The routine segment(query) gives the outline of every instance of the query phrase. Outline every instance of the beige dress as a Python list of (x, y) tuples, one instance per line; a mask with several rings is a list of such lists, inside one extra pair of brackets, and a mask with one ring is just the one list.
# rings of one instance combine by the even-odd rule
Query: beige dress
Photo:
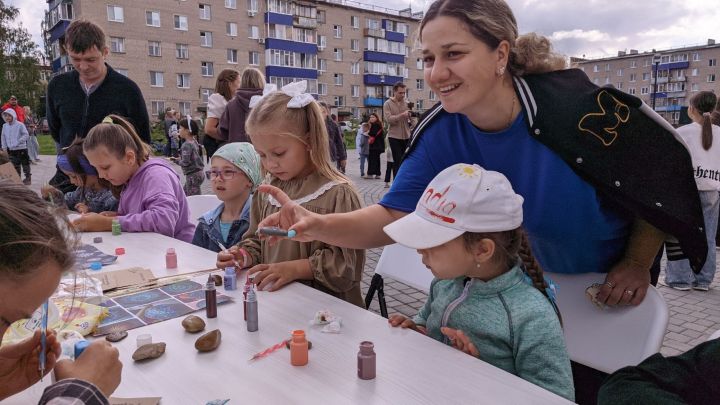
[[(308, 258), (314, 276), (314, 280), (298, 280), (302, 283), (364, 308), (360, 285), (365, 259), (365, 251), (361, 249), (349, 249), (341, 248), (317, 241), (309, 242), (298, 242), (290, 240), (282, 240), (272, 246), (257, 237), (256, 232), (258, 223), (267, 216), (279, 211), (280, 207), (276, 200), (267, 194), (257, 193), (252, 202), (249, 228), (239, 245), (247, 250), (251, 256), (254, 264), (267, 264)], [(270, 184), (281, 189), (292, 199), (311, 212), (322, 214), (349, 212), (361, 208), (358, 194), (351, 185), (330, 180), (317, 173), (313, 173), (303, 179), (293, 179), (285, 182), (273, 177)]]

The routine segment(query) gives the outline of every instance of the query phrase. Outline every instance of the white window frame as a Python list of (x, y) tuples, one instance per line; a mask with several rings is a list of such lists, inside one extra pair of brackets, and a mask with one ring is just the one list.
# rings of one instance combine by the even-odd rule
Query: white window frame
[(225, 0), (225, 8), (232, 9), (237, 9), (237, 0)]
[(353, 62), (351, 65), (351, 74), (358, 75), (360, 74), (360, 62)]
[(258, 0), (248, 0), (247, 3), (247, 10), (248, 12), (257, 13), (258, 11)]
[(708, 74), (707, 78), (707, 82), (710, 83), (715, 82), (716, 80), (716, 74), (714, 73), (710, 73), (712, 74)]
[(237, 23), (233, 22), (227, 22), (226, 25), (226, 34), (231, 37), (236, 37), (238, 34), (238, 27)]
[(254, 66), (259, 66), (260, 64), (260, 52), (254, 51), (249, 51), (248, 54), (248, 61), (249, 65)]
[(175, 55), (177, 59), (189, 59), (189, 44), (176, 43), (176, 48)]
[(151, 100), (151, 112), (153, 116), (157, 116), (160, 112), (164, 112), (165, 110), (165, 101), (157, 100)]
[(360, 18), (359, 16), (351, 15), (351, 25), (353, 29), (359, 29), (360, 25)]
[(715, 58), (712, 58), (708, 59), (708, 65), (709, 67), (713, 67), (717, 66), (717, 59)]
[(210, 77), (214, 76), (214, 63), (209, 61), (201, 61), (201, 75), (204, 77)]
[(249, 38), (253, 39), (257, 39), (260, 37), (260, 33), (259, 26), (254, 25), (250, 25), (249, 28)]
[(334, 38), (342, 38), (342, 25), (339, 25), (337, 24), (333, 26), (333, 30)]
[(185, 89), (190, 88), (190, 74), (188, 73), (177, 73), (176, 76), (176, 84), (178, 88), (182, 88)]
[[(148, 41), (148, 56), (155, 57), (161, 57), (162, 55), (162, 46), (160, 41)], [(157, 50), (154, 53), (153, 50)]]
[(345, 105), (345, 97), (340, 95), (337, 95), (333, 96), (333, 105), (336, 107), (341, 107)]
[(202, 20), (211, 20), (212, 16), (211, 9), (211, 5), (206, 3), (199, 3), (198, 5), (199, 19)]
[(238, 51), (239, 50), (235, 49), (228, 48), (226, 53), (227, 57), (227, 62), (230, 64), (238, 64)]
[(160, 71), (150, 71), (150, 86), (153, 87), (159, 88), (164, 87), (164, 72)]
[(210, 31), (200, 31), (200, 46), (202, 47), (211, 48), (213, 45), (212, 32)]
[(201, 88), (200, 93), (201, 91), (201, 102), (205, 104), (209, 103), (208, 102), (209, 96), (213, 93), (213, 89), (207, 88)]
[(337, 86), (342, 86), (343, 84), (343, 74), (341, 73), (335, 73), (334, 76), (334, 84)]
[[(146, 10), (146, 24), (147, 26), (156, 27), (161, 27), (160, 11), (148, 10)], [(154, 18), (157, 17), (157, 20)]]
[(125, 53), (125, 38), (123, 37), (110, 37), (110, 51), (113, 53)]
[(356, 98), (360, 97), (360, 86), (358, 85), (351, 85), (351, 97)]
[(173, 25), (175, 30), (188, 31), (188, 17), (185, 15), (174, 14), (176, 15), (173, 15)]
[(107, 20), (111, 22), (124, 22), (124, 9), (122, 6), (112, 5), (107, 5)]
[(358, 39), (351, 39), (351, 51), (356, 52), (360, 51), (359, 50), (360, 45), (359, 44), (360, 40)]
[(318, 83), (318, 94), (321, 95), (327, 95), (327, 84), (325, 83)]
[(334, 48), (333, 55), (334, 53), (334, 61), (342, 61), (343, 59), (343, 52), (342, 48)]
[(178, 104), (178, 110), (181, 114), (182, 116), (186, 116), (191, 114), (192, 111), (191, 108), (192, 105), (190, 101), (179, 101)]
[(424, 90), (424, 80), (422, 79), (416, 79), (416, 90), (420, 90), (420, 91)]

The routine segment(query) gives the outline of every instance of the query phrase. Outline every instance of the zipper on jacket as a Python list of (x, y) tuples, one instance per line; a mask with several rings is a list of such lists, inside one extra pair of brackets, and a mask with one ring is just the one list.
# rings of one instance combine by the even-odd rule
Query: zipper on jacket
[[(454, 310), (464, 301), (468, 294), (469, 289), (474, 281), (475, 280), (471, 278), (465, 285), (462, 292), (460, 296), (451, 302), (446, 308), (443, 314), (441, 321), (441, 327), (446, 327), (449, 317)], [(447, 336), (443, 335), (443, 342), (448, 345), (449, 341)]]

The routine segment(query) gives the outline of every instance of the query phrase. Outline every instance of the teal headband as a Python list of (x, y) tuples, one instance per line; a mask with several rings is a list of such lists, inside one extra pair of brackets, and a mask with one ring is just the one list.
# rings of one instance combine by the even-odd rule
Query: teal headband
[(251, 192), (254, 192), (261, 183), (263, 179), (261, 173), (261, 168), (260, 159), (252, 144), (245, 142), (233, 142), (224, 145), (216, 151), (213, 157), (219, 157), (224, 159), (236, 166), (247, 175), (253, 185)]

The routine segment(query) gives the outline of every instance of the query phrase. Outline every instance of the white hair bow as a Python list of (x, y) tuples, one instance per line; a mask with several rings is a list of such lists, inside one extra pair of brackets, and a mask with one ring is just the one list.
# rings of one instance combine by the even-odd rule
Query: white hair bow
[(251, 97), (249, 104), (249, 108), (254, 108), (259, 102), (269, 94), (278, 91), (291, 97), (287, 105), (287, 108), (302, 108), (314, 101), (314, 97), (310, 94), (305, 92), (307, 85), (307, 81), (303, 80), (303, 81), (292, 82), (284, 86), (279, 90), (277, 90), (277, 86), (271, 83), (265, 85), (262, 96), (256, 95)]

